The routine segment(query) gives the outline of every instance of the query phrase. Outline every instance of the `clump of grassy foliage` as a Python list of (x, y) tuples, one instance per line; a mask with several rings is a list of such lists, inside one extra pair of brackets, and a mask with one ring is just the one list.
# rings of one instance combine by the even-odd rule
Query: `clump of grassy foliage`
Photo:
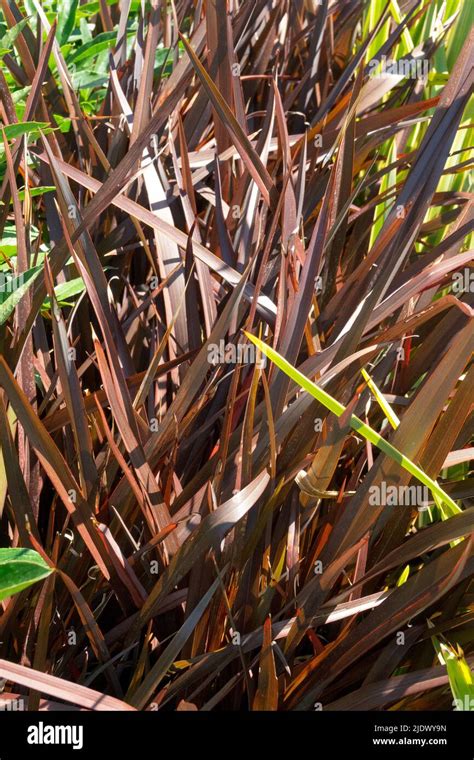
[(0, 656), (1, 700), (26, 695), (29, 708), (69, 706), (89, 709), (314, 710), (453, 709), (472, 709), (473, 613), (473, 351), (472, 202), (472, 3), (455, 0), (225, 0), (150, 2), (54, 0), (0, 0), (0, 188)]

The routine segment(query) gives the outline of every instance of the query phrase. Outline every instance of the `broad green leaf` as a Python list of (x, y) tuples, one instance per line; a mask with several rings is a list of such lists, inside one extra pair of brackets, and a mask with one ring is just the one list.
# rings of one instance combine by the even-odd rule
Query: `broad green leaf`
[[(88, 18), (100, 12), (100, 4), (98, 0), (93, 0), (78, 7), (78, 14), (84, 14)], [(140, 7), (140, 0), (132, 0), (130, 7), (130, 14), (136, 13)], [(119, 0), (107, 0), (107, 6), (113, 6), (118, 4)]]
[(93, 58), (103, 51), (109, 49), (116, 39), (116, 32), (102, 32), (97, 35), (91, 40), (80, 47), (71, 55), (68, 58), (68, 64), (76, 63)]
[(99, 75), (96, 71), (92, 71), (85, 69), (80, 70), (72, 73), (72, 80), (73, 86), (77, 89), (86, 89), (98, 87), (104, 87), (107, 83), (108, 80), (106, 76)]
[(52, 569), (42, 558), (36, 551), (25, 549), (18, 549), (0, 548), (0, 601), (22, 591), (34, 583), (45, 578), (52, 573)]
[(28, 18), (24, 18), (17, 24), (6, 32), (0, 39), (0, 47), (2, 50), (1, 55), (11, 51), (14, 42), (16, 38), (21, 32), (28, 22)]
[[(74, 296), (84, 291), (85, 286), (82, 277), (78, 277), (63, 283), (56, 285), (54, 289), (56, 299), (59, 305), (67, 304), (68, 300)], [(41, 308), (50, 310), (51, 306), (50, 298), (46, 298)]]
[(28, 122), (20, 122), (2, 127), (8, 140), (15, 139), (26, 134), (31, 134), (36, 137), (40, 137), (40, 130), (46, 133), (53, 131), (48, 122), (41, 122), (32, 121)]
[(446, 666), (447, 669), (449, 682), (456, 705), (455, 709), (459, 711), (474, 711), (474, 679), (473, 674), (465, 658), (463, 651), (459, 646), (457, 648), (438, 640), (437, 636), (432, 636), (432, 641), (441, 664)]
[(19, 119), (21, 120), (26, 103), (26, 100), (31, 90), (31, 85), (26, 86), (16, 90), (11, 93), (12, 97), (13, 103), (18, 106), (17, 113)]
[(43, 269), (43, 265), (38, 265), (15, 277), (7, 277), (4, 273), (0, 273), (0, 325), (7, 321), (22, 298), (33, 283), (36, 278)]
[(71, 119), (63, 117), (55, 113), (54, 117), (59, 129), (60, 133), (66, 133), (70, 131), (71, 125)]
[(57, 29), (57, 36), (60, 46), (64, 45), (68, 40), (70, 35), (74, 28), (75, 22), (75, 17), (78, 4), (78, 0), (59, 0), (57, 6), (59, 21)]
[(82, 17), (79, 20), (79, 27), (81, 32), (82, 44), (85, 44), (90, 41), (93, 37), (88, 25), (86, 18)]
[[(29, 188), (29, 197), (35, 197), (40, 196), (46, 193), (55, 191), (57, 187), (53, 186), (38, 186), (33, 188)], [(18, 197), (19, 195), (20, 200), (24, 200), (25, 196), (25, 192), (24, 189), (18, 192)]]
[[(5, 264), (5, 260), (9, 260), (17, 254), (17, 238), (15, 225), (7, 224), (4, 229), (2, 238), (0, 240), (0, 270), (3, 269), (4, 273), (8, 273), (8, 269)], [(29, 237), (31, 243), (38, 238), (39, 233), (38, 228), (32, 225), (29, 231)], [(40, 252), (37, 258), (37, 263), (39, 264), (44, 254)]]

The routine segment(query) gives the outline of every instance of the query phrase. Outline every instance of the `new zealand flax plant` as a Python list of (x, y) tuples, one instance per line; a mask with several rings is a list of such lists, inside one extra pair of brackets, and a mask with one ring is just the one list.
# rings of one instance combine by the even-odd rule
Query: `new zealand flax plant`
[(0, 0), (0, 663), (1, 701), (19, 693), (29, 709), (196, 710), (468, 710), (473, 708), (474, 417), (472, 221), (473, 71), (472, 3), (455, 0), (222, 0), (158, 2)]

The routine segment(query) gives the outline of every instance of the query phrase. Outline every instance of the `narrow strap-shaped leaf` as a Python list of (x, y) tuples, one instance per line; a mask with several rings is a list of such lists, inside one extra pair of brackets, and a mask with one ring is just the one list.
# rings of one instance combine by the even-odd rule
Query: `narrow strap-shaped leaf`
[[(458, 511), (458, 507), (451, 497), (431, 478), (419, 467), (395, 447), (385, 440), (372, 428), (355, 415), (350, 415), (350, 426), (357, 432), (395, 461), (404, 469), (426, 486), (436, 495), (450, 506), (453, 510)], [(245, 333), (248, 338), (273, 362), (295, 382), (337, 416), (341, 416), (345, 412), (345, 407), (324, 390), (320, 388), (290, 364), (277, 352), (255, 336)]]

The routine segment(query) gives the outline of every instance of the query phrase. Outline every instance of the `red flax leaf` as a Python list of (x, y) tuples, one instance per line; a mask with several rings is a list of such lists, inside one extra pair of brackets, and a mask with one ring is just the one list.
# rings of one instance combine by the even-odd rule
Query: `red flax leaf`
[(0, 676), (15, 683), (34, 689), (39, 692), (61, 699), (83, 708), (96, 711), (110, 710), (115, 711), (129, 711), (135, 709), (122, 701), (72, 682), (1, 659), (0, 664)]
[(181, 40), (202, 83), (210, 99), (232, 139), (247, 169), (258, 186), (266, 203), (270, 206), (270, 194), (274, 188), (273, 182), (261, 160), (224, 99), (200, 62), (194, 51), (187, 41), (184, 36), (180, 35)]
[[(430, 562), (406, 581), (402, 586), (395, 588), (388, 598), (345, 636), (341, 637), (319, 657), (311, 660), (291, 683), (286, 694), (287, 708), (301, 710), (310, 709), (326, 687), (330, 683), (353, 662), (358, 659), (382, 640), (391, 632), (396, 631), (450, 590), (458, 582), (472, 573), (473, 564), (472, 555), (472, 538), (445, 552)], [(300, 686), (308, 680), (303, 691)]]
[[(134, 470), (141, 485), (152, 516), (150, 528), (154, 534), (154, 525), (156, 521), (156, 528), (161, 531), (171, 523), (171, 518), (168, 510), (162, 499), (155, 477), (149, 465), (140, 441), (137, 437), (135, 432), (130, 425), (124, 410), (124, 402), (117, 383), (113, 367), (108, 364), (105, 354), (98, 340), (94, 341), (100, 371), (105, 390), (107, 395), (125, 446), (129, 454)], [(175, 534), (171, 534), (166, 540), (165, 544), (171, 553), (177, 550), (178, 546)]]
[(263, 640), (259, 663), (260, 665), (258, 681), (258, 685), (253, 704), (253, 711), (276, 711), (278, 708), (278, 681), (276, 673), (275, 662), (272, 644), (272, 636), (271, 617), (269, 616), (265, 621), (263, 628)]
[[(0, 384), (4, 389), (11, 404), (42, 464), (67, 509), (71, 514), (83, 539), (95, 561), (98, 565), (106, 579), (111, 578), (107, 566), (111, 562), (104, 553), (103, 545), (91, 521), (92, 513), (88, 504), (81, 493), (80, 489), (67, 464), (56, 445), (44, 428), (12, 374), (4, 359), (0, 355)], [(76, 494), (76, 504), (71, 500), (70, 493)]]
[[(341, 711), (350, 710), (360, 711), (365, 710), (379, 710), (389, 704), (408, 696), (432, 689), (438, 688), (449, 683), (446, 667), (442, 666), (419, 670), (402, 675), (394, 676), (385, 680), (367, 684), (343, 697), (325, 705), (325, 710)], [(472, 658), (469, 662), (471, 669), (473, 664)]]
[[(117, 167), (111, 172), (101, 189), (88, 205), (85, 210), (83, 220), (72, 235), (72, 241), (76, 242), (82, 234), (94, 224), (99, 216), (122, 190), (141, 157), (144, 148), (149, 142), (151, 137), (160, 130), (179, 101), (192, 71), (189, 61), (185, 61), (183, 57), (168, 80), (158, 99), (155, 112), (147, 127), (143, 131)], [(16, 346), (16, 354), (20, 354), (26, 337), (29, 332), (44, 299), (45, 291), (44, 284), (39, 282), (34, 292), (32, 308), (28, 323)], [(55, 277), (65, 264), (68, 252), (67, 242), (63, 238), (53, 249), (51, 257), (52, 270)], [(195, 30), (192, 40), (198, 50), (202, 48), (205, 32), (205, 24), (201, 23)]]
[(136, 632), (152, 618), (158, 601), (172, 589), (189, 571), (198, 560), (211, 548), (218, 547), (225, 536), (244, 516), (253, 506), (263, 493), (271, 476), (266, 472), (261, 473), (247, 486), (203, 520), (199, 527), (181, 547), (161, 576), (152, 590), (140, 613), (136, 626), (130, 631), (130, 640)]
[(54, 285), (50, 265), (45, 257), (45, 279), (51, 303), (54, 353), (67, 408), (71, 410), (71, 422), (78, 456), (79, 470), (83, 491), (89, 496), (97, 487), (98, 475), (93, 457), (92, 442), (84, 406), (79, 380), (74, 362), (70, 355), (70, 346), (67, 335), (66, 325), (54, 293)]
[(221, 581), (221, 578), (216, 578), (210, 587), (202, 597), (187, 618), (157, 661), (133, 696), (132, 701), (133, 705), (138, 709), (142, 709), (157, 687), (171, 665), (178, 655), (187, 640), (195, 628), (204, 613)]
[(28, 493), (15, 449), (13, 438), (6, 409), (2, 399), (0, 399), (0, 444), (10, 496), (11, 503), (21, 541), (24, 546), (28, 546), (29, 534), (28, 530), (32, 531), (37, 539), (39, 536), (38, 529), (33, 513)]
[[(188, 244), (188, 235), (176, 227), (172, 226), (149, 210), (121, 194), (117, 194), (111, 201), (113, 205), (167, 236), (185, 250)], [(230, 284), (236, 286), (240, 279), (240, 274), (234, 269), (200, 243), (193, 239), (193, 253), (195, 257), (208, 266)], [(104, 186), (99, 181), (76, 168), (56, 158), (55, 163), (64, 175), (72, 179), (93, 192), (99, 193)], [(257, 308), (267, 321), (273, 322), (276, 312), (276, 307), (268, 296), (260, 295), (257, 301)], [(254, 296), (255, 289), (251, 283), (245, 283), (244, 296), (251, 301)], [(49, 162), (46, 154), (40, 154), (39, 159)], [(73, 237), (77, 237), (77, 230)]]

